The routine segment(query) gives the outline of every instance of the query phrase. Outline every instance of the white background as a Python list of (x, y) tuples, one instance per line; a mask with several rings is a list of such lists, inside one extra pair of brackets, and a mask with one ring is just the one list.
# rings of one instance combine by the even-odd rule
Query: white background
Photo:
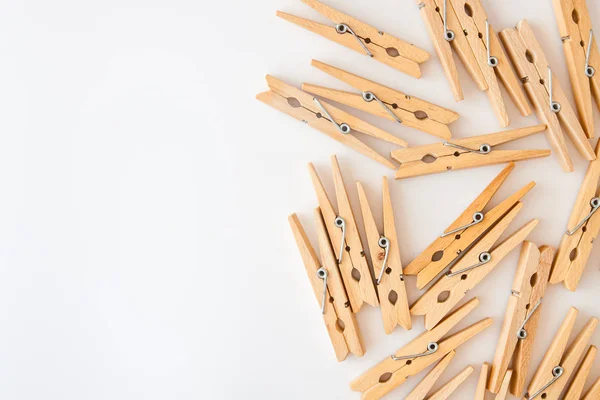
[[(354, 181), (362, 180), (379, 218), (381, 177), (392, 172), (253, 98), (267, 87), (263, 76), (268, 73), (297, 85), (306, 82), (352, 90), (309, 65), (312, 57), (458, 111), (462, 117), (450, 127), (456, 139), (501, 130), (485, 96), (459, 67), (466, 101), (455, 103), (414, 0), (326, 0), (331, 5), (433, 53), (420, 81), (275, 17), (277, 9), (326, 23), (324, 18), (298, 0), (214, 1), (59, 0), (2, 2), (0, 14), (0, 397), (7, 399), (359, 399), (348, 387), (350, 381), (423, 331), (422, 318), (415, 318), (413, 331), (384, 335), (378, 309), (366, 307), (358, 316), (368, 354), (337, 364), (286, 218), (296, 211), (314, 239), (313, 209), (317, 204), (305, 164), (313, 162), (331, 191), (329, 156), (337, 154), (358, 214)], [(404, 264), (408, 263), (451, 223), (502, 168), (497, 166), (392, 182), (391, 187)], [(508, 233), (533, 217), (541, 220), (530, 241), (558, 246), (587, 165), (571, 147), (577, 171), (566, 175), (553, 157), (520, 163), (493, 201), (494, 205), (530, 180), (538, 182)], [(468, 324), (491, 315), (495, 325), (462, 347), (440, 384), (470, 363), (477, 371), (453, 398), (472, 399), (480, 363), (492, 360), (519, 252), (515, 250), (471, 295), (480, 296), (482, 304), (467, 320)], [(563, 86), (572, 97), (558, 31), (550, 0), (483, 0), (492, 24), (498, 31), (527, 17)], [(576, 330), (598, 311), (600, 251), (596, 246), (577, 294), (558, 286), (548, 289), (542, 312), (543, 320), (532, 363), (532, 373), (571, 304), (581, 309)], [(429, 135), (352, 111), (416, 145), (436, 142)], [(513, 148), (548, 148), (542, 133), (509, 146)], [(508, 100), (513, 128), (537, 123), (536, 117), (522, 118)], [(422, 375), (393, 392), (388, 398), (402, 399)], [(589, 0), (596, 31), (600, 32), (600, 5)], [(411, 302), (418, 297), (413, 278), (409, 280)], [(369, 140), (378, 150), (388, 152), (393, 147)], [(600, 361), (590, 376), (600, 376)], [(592, 341), (600, 345), (600, 331)]]

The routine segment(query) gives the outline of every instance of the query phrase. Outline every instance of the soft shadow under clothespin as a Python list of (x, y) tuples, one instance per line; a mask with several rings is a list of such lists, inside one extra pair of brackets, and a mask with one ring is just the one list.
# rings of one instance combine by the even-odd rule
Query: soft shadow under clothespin
[(305, 266), (307, 274), (315, 295), (320, 305), (321, 312), (338, 361), (346, 360), (348, 353), (352, 353), (360, 357), (364, 355), (365, 351), (355, 317), (352, 312), (331, 246), (322, 216), (321, 211), (317, 208), (315, 215), (322, 265), (320, 262), (296, 214), (290, 215), (288, 219)]
[(555, 249), (548, 246), (543, 246), (539, 248), (533, 243), (525, 241), (522, 246), (520, 256), (499, 339), (487, 387), (492, 393), (499, 393), (503, 387), (512, 360), (512, 378), (508, 379), (511, 393), (518, 397), (523, 393), (540, 316), (544, 294), (547, 286), (552, 262), (555, 254)]
[(356, 137), (354, 133), (359, 132), (402, 147), (408, 146), (406, 142), (366, 122), (339, 109), (324, 101), (320, 101), (315, 97), (301, 90), (271, 76), (267, 74), (266, 78), (270, 91), (261, 93), (256, 96), (258, 100), (303, 122), (320, 131), (330, 137), (352, 148), (362, 154), (392, 169), (397, 169), (395, 164)]
[(477, 136), (417, 147), (396, 150), (391, 152), (392, 158), (399, 162), (400, 166), (396, 172), (395, 179), (400, 179), (457, 170), (518, 161), (549, 156), (551, 150), (497, 150), (496, 146), (526, 137), (546, 130), (546, 125), (537, 125), (529, 127)]
[(524, 396), (525, 400), (541, 399), (548, 400), (558, 400), (571, 376), (575, 373), (575, 368), (584, 352), (587, 345), (598, 324), (598, 320), (593, 316), (568, 348), (567, 345), (579, 311), (572, 306), (556, 336), (545, 355), (534, 376), (528, 388), (528, 392)]
[[(550, 283), (554, 284), (562, 282), (568, 290), (575, 291), (580, 281), (592, 251), (593, 244), (600, 231), (600, 186), (600, 157), (590, 162), (569, 221), (566, 232), (558, 249), (550, 279)], [(596, 154), (600, 156), (600, 140), (596, 148)]]
[(410, 376), (414, 376), (453, 351), (461, 345), (491, 325), (493, 321), (488, 317), (452, 335), (445, 338), (446, 334), (476, 308), (479, 303), (478, 299), (474, 298), (448, 316), (436, 327), (430, 331), (426, 331), (407, 344), (393, 355), (387, 358), (350, 383), (351, 389), (362, 393), (362, 400), (372, 400), (381, 398), (405, 382)]
[(394, 121), (406, 126), (446, 139), (450, 139), (451, 133), (448, 125), (458, 119), (459, 115), (455, 112), (379, 84), (319, 61), (313, 60), (312, 65), (326, 73), (348, 84), (362, 93), (358, 94), (304, 83), (302, 89), (313, 94), (356, 108), (374, 115)]
[(480, 0), (416, 0), (426, 24), (431, 38), (457, 102), (464, 98), (458, 77), (458, 72), (453, 58), (451, 48), (455, 50), (477, 86), (487, 94), (493, 109), (502, 127), (508, 127), (510, 123), (500, 88), (498, 79), (500, 79), (522, 115), (526, 116), (531, 114), (531, 109), (505, 54), (497, 35), (489, 23), (488, 18)]
[(553, 0), (553, 4), (562, 42), (576, 104), (579, 116), (579, 120), (588, 138), (594, 138), (594, 121), (592, 97), (594, 97), (597, 105), (600, 110), (600, 56), (590, 17), (585, 0)]
[(347, 47), (359, 52), (396, 69), (417, 78), (421, 77), (420, 64), (428, 60), (430, 56), (427, 52), (413, 45), (394, 37), (337, 10), (315, 0), (301, 0), (306, 4), (333, 22), (333, 26), (322, 24), (279, 11), (277, 12), (277, 16)]
[(594, 151), (571, 106), (556, 77), (552, 72), (547, 59), (531, 28), (525, 19), (518, 23), (516, 27), (503, 30), (500, 34), (514, 66), (517, 71), (530, 100), (534, 106), (539, 120), (548, 126), (547, 137), (563, 169), (568, 172), (573, 171), (573, 164), (566, 145), (563, 130), (567, 133), (577, 148), (582, 157), (588, 160), (595, 159)]

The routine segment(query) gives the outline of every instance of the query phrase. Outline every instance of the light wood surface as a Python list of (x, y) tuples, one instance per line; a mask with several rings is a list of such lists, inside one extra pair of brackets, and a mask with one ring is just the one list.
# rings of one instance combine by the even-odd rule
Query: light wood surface
[(426, 400), (445, 400), (449, 398), (467, 378), (471, 375), (475, 368), (469, 365), (453, 378), (439, 389)]
[(563, 396), (563, 400), (580, 400), (584, 389), (585, 384), (593, 366), (596, 356), (597, 352), (597, 348), (594, 346), (590, 346), (583, 359), (564, 397)]
[(345, 123), (351, 127), (352, 131), (348, 134), (343, 134), (326, 118), (322, 115), (322, 111), (313, 100), (313, 96), (299, 89), (267, 74), (266, 80), (271, 90), (259, 94), (255, 97), (264, 103), (297, 119), (320, 131), (330, 137), (352, 148), (356, 151), (384, 165), (389, 168), (396, 169), (396, 165), (385, 157), (355, 137), (353, 132), (357, 131), (384, 141), (401, 146), (406, 146), (406, 142), (374, 126), (323, 101), (320, 102), (338, 124)]
[[(600, 231), (600, 212), (596, 212), (585, 225), (572, 235), (564, 234), (557, 253), (549, 283), (555, 284), (563, 281), (566, 288), (572, 291), (576, 290), (590, 257), (594, 241)], [(571, 231), (589, 214), (592, 209), (590, 202), (593, 198), (600, 195), (600, 157), (590, 162), (567, 226), (567, 231)], [(596, 154), (600, 156), (600, 141), (596, 148)]]
[(456, 351), (451, 351), (443, 358), (440, 361), (423, 379), (411, 392), (404, 400), (424, 400), (427, 396), (440, 377), (447, 368), (452, 360), (456, 354)]
[(552, 373), (553, 367), (560, 366), (564, 369), (563, 375), (543, 392), (545, 400), (558, 400), (570, 378), (574, 373), (577, 364), (583, 354), (590, 339), (598, 324), (598, 320), (592, 317), (567, 349), (567, 345), (577, 317), (578, 311), (572, 307), (567, 315), (556, 336), (545, 355), (532, 380), (528, 388), (528, 394), (534, 394), (554, 378)]
[(594, 138), (594, 122), (592, 94), (596, 100), (596, 104), (600, 110), (600, 53), (598, 49), (596, 36), (594, 36), (590, 56), (589, 64), (595, 67), (596, 73), (593, 78), (588, 78), (585, 74), (586, 55), (589, 39), (589, 33), (592, 28), (592, 24), (585, 0), (553, 0), (555, 14), (563, 44), (563, 48), (576, 104), (581, 124), (588, 138)]
[(512, 378), (513, 372), (512, 370), (508, 370), (505, 375), (499, 390), (495, 398), (495, 400), (505, 400), (507, 397), (509, 392), (511, 380)]
[(392, 202), (387, 179), (384, 176), (382, 186), (383, 212), (383, 235), (379, 232), (364, 189), (361, 183), (357, 183), (360, 204), (375, 277), (377, 279), (382, 270), (385, 257), (385, 250), (379, 246), (379, 239), (384, 236), (389, 243), (388, 257), (380, 284), (375, 284), (379, 297), (384, 328), (386, 334), (391, 334), (398, 325), (407, 330), (412, 329), (411, 316), (409, 310), (407, 293), (403, 275), (399, 244), (396, 231)]
[(600, 399), (600, 378), (598, 378), (591, 387), (588, 391), (582, 398), (582, 400), (595, 400)]
[[(342, 23), (350, 27), (372, 54), (372, 58), (418, 79), (421, 75), (419, 64), (428, 60), (430, 56), (426, 51), (386, 33), (337, 10), (315, 0), (301, 0), (306, 4), (332, 21), (332, 25), (326, 25), (279, 11), (277, 12), (277, 16), (358, 52), (367, 55), (364, 49), (351, 33), (339, 34), (334, 25)], [(368, 42), (363, 38), (369, 38)]]
[(434, 353), (421, 357), (406, 360), (396, 361), (388, 357), (356, 379), (350, 383), (351, 389), (362, 393), (362, 399), (368, 400), (373, 399), (379, 399), (406, 381), (407, 378), (417, 374), (449, 353), (491, 325), (492, 320), (488, 318), (484, 319), (442, 340), (444, 336), (478, 306), (479, 302), (476, 297), (449, 315), (434, 329), (424, 332), (394, 354), (398, 357), (422, 353), (426, 350), (429, 343), (435, 342), (439, 344), (438, 350)]
[(490, 366), (488, 363), (483, 363), (481, 369), (475, 393), (474, 400), (485, 400), (486, 394), (486, 389)]
[(492, 249), (493, 245), (503, 233), (522, 208), (522, 203), (519, 203), (486, 234), (484, 238), (471, 248), (465, 256), (448, 271), (451, 272), (460, 271), (479, 263), (480, 254), (488, 251), (491, 255), (491, 260), (483, 265), (460, 274), (452, 276), (444, 275), (425, 292), (411, 307), (411, 314), (425, 316), (425, 327), (430, 330), (437, 325), (441, 319), (465, 297), (467, 292), (478, 284), (498, 265), (507, 254), (523, 241), (539, 222), (535, 219), (527, 223), (497, 246)]
[[(323, 318), (338, 361), (345, 360), (349, 352), (361, 357), (365, 352), (360, 333), (354, 315), (348, 305), (348, 301), (338, 268), (330, 246), (322, 219), (320, 210), (316, 209), (315, 216), (323, 265), (327, 272), (327, 296), (330, 301), (325, 306)], [(289, 222), (306, 269), (307, 275), (319, 304), (319, 311), (321, 308), (322, 295), (324, 282), (317, 275), (317, 270), (322, 266), (297, 216), (293, 213), (289, 218)]]
[(449, 141), (450, 143), (474, 150), (479, 150), (481, 145), (486, 144), (492, 147), (492, 151), (486, 155), (459, 149), (440, 143), (392, 151), (392, 157), (400, 163), (400, 167), (396, 172), (396, 179), (400, 179), (461, 169), (512, 162), (535, 158), (550, 156), (550, 150), (500, 150), (493, 147), (541, 132), (547, 128), (544, 124), (529, 127)]

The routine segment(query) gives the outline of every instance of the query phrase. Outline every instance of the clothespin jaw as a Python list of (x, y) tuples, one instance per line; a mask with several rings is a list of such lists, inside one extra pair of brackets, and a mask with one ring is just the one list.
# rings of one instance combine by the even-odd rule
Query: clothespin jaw
[(458, 119), (459, 115), (455, 112), (379, 84), (319, 61), (313, 60), (311, 65), (357, 89), (361, 93), (354, 93), (308, 84), (303, 84), (303, 90), (327, 99), (332, 100), (399, 123), (406, 126), (446, 139), (450, 139), (451, 133), (448, 125)]
[(492, 247), (523, 207), (521, 202), (511, 209), (482, 239), (469, 250), (466, 255), (424, 293), (411, 307), (411, 315), (425, 315), (425, 327), (432, 330), (446, 314), (463, 299), (467, 292), (473, 288), (485, 278), (499, 263), (506, 255), (522, 242), (538, 224), (537, 220), (530, 221), (493, 249)]
[(363, 187), (361, 183), (357, 183), (360, 203), (374, 271), (376, 279), (376, 287), (379, 297), (385, 332), (390, 335), (398, 325), (409, 331), (412, 327), (411, 317), (409, 311), (406, 287), (403, 272), (391, 198), (387, 178), (383, 177), (383, 235), (378, 229)]
[(530, 242), (524, 240), (519, 260), (500, 335), (488, 384), (488, 390), (493, 393), (501, 392), (511, 360), (513, 366), (512, 379), (509, 379), (511, 393), (516, 396), (520, 396), (523, 392), (532, 350), (541, 311), (543, 297), (546, 289), (551, 267), (555, 252), (554, 248), (547, 246), (538, 247)]
[(442, 340), (447, 333), (477, 307), (479, 300), (474, 298), (448, 316), (434, 329), (425, 332), (410, 342), (391, 357), (387, 358), (353, 381), (350, 385), (351, 389), (362, 393), (362, 400), (368, 400), (379, 399), (406, 381), (408, 377), (415, 375), (442, 358), (473, 337), (491, 325), (492, 319), (486, 318)]
[(520, 111), (525, 116), (531, 114), (531, 110), (524, 94), (512, 69), (496, 34), (490, 25), (484, 9), (479, 0), (417, 0), (420, 10), (453, 92), (456, 100), (461, 101), (463, 97), (456, 67), (452, 56), (451, 47), (455, 50), (476, 84), (488, 95), (494, 111), (502, 127), (506, 127), (510, 124), (505, 105), (500, 89), (498, 78), (501, 80)]
[(399, 146), (407, 146), (406, 142), (323, 101), (318, 100), (313, 96), (274, 77), (267, 75), (266, 80), (271, 90), (257, 95), (257, 99), (307, 124), (334, 139), (352, 148), (356, 151), (384, 165), (389, 168), (396, 169), (395, 164), (377, 152), (354, 136), (354, 132), (360, 132)]
[(320, 210), (318, 208), (315, 212), (322, 266), (296, 214), (290, 215), (288, 219), (298, 247), (304, 263), (307, 274), (317, 300), (338, 361), (344, 361), (350, 352), (359, 357), (363, 356), (365, 352), (361, 337), (355, 317), (350, 308), (343, 284), (329, 241)]
[(592, 317), (567, 349), (567, 344), (573, 328), (578, 312), (573, 306), (565, 319), (536, 372), (529, 386), (525, 399), (530, 400), (541, 398), (548, 400), (558, 400), (560, 396), (571, 376), (575, 371), (576, 366), (584, 352), (587, 345), (598, 324), (598, 320)]
[(554, 9), (560, 33), (572, 87), (579, 116), (579, 120), (588, 138), (594, 138), (594, 122), (592, 96), (596, 99), (596, 104), (600, 110), (600, 56), (595, 35), (592, 29), (592, 24), (585, 0), (553, 0)]
[(511, 209), (535, 186), (535, 182), (531, 182), (503, 201), (491, 210), (485, 212), (486, 206), (514, 168), (515, 163), (511, 163), (500, 172), (500, 173), (459, 217), (455, 222), (406, 268), (405, 273), (409, 275), (417, 275), (417, 288), (422, 289), (435, 279), (444, 269), (461, 258), (472, 245), (482, 238), (484, 233)]
[(456, 354), (456, 351), (451, 351), (439, 361), (436, 365), (411, 392), (404, 400), (424, 400), (427, 396), (440, 377), (450, 364)]
[(548, 61), (530, 26), (525, 19), (517, 24), (516, 29), (511, 28), (503, 30), (500, 35), (529, 97), (535, 109), (539, 120), (548, 126), (547, 137), (563, 169), (568, 172), (573, 171), (573, 164), (568, 152), (563, 132), (563, 128), (572, 140), (582, 157), (588, 160), (595, 159), (594, 151), (571, 106), (555, 75), (551, 71)]
[(549, 156), (550, 150), (497, 150), (493, 147), (541, 132), (546, 129), (546, 125), (538, 125), (529, 127), (467, 138), (429, 145), (392, 151), (392, 158), (399, 162), (400, 166), (396, 173), (396, 179), (400, 179), (449, 171), (518, 161)]
[(571, 383), (563, 399), (566, 400), (580, 400), (583, 393), (584, 388), (585, 384), (593, 366), (596, 356), (597, 352), (597, 348), (594, 346), (589, 346), (588, 350), (585, 355), (582, 362), (577, 370)]
[(338, 263), (342, 278), (345, 285), (353, 312), (358, 313), (365, 302), (376, 307), (379, 303), (376, 291), (367, 261), (354, 215), (345, 186), (339, 164), (336, 157), (332, 155), (332, 164), (333, 178), (337, 202), (337, 211), (335, 210), (319, 177), (313, 165), (309, 163), (309, 171), (333, 250)]
[[(576, 290), (590, 256), (594, 241), (600, 231), (600, 194), (600, 157), (590, 162), (569, 221), (566, 232), (559, 247), (549, 282), (555, 284), (563, 281), (566, 288), (572, 291)], [(596, 148), (596, 154), (600, 156), (600, 141)]]
[(277, 16), (340, 44), (363, 54), (405, 73), (417, 78), (421, 77), (420, 64), (428, 60), (430, 56), (427, 52), (413, 45), (392, 36), (337, 10), (315, 0), (301, 0), (308, 5), (332, 21), (333, 25), (326, 25), (278, 11)]

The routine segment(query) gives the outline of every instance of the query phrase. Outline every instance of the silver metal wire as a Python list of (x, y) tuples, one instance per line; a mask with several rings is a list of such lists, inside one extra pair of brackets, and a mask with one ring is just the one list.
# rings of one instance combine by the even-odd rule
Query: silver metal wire
[(336, 31), (338, 34), (342, 34), (349, 33), (354, 36), (354, 37), (364, 50), (369, 57), (373, 57), (373, 55), (366, 46), (363, 42), (363, 41), (347, 24), (343, 23), (340, 23), (335, 26)]

